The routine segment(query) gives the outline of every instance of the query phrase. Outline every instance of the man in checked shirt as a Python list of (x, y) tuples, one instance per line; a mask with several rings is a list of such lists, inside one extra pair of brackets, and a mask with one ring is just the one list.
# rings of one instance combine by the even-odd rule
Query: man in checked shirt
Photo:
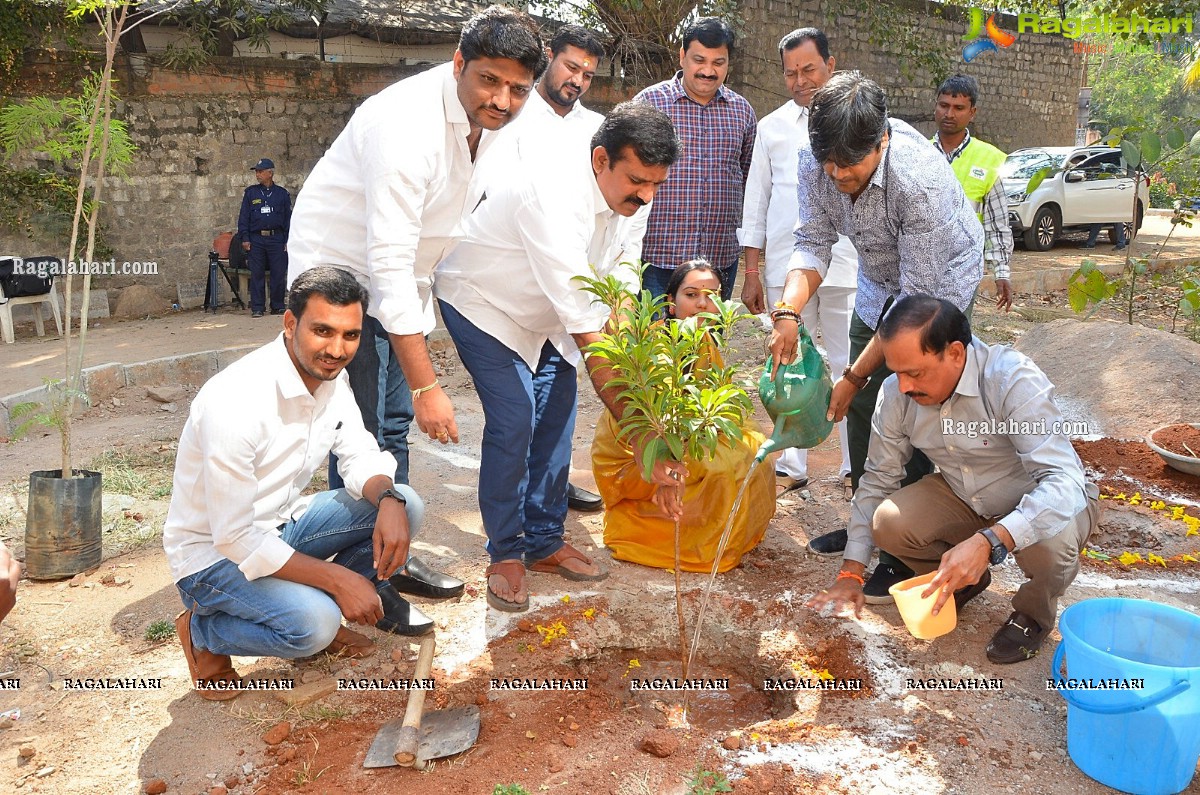
[[(857, 490), (866, 463), (871, 424), (880, 384), (889, 374), (875, 331), (891, 304), (901, 296), (922, 293), (946, 299), (966, 312), (982, 277), (983, 228), (947, 161), (914, 127), (887, 115), (886, 97), (879, 86), (856, 71), (835, 74), (814, 96), (810, 105), (810, 148), (800, 154), (798, 169), (798, 217), (793, 254), (780, 308), (774, 309), (770, 349), (777, 366), (796, 359), (799, 314), (827, 274), (838, 233), (848, 235), (859, 255), (857, 292), (850, 330), (850, 362), (834, 385), (828, 417), (836, 422), (847, 417), (852, 487)], [(888, 587), (913, 575), (901, 561), (884, 554), (864, 590), (867, 603), (892, 602)], [(835, 554), (846, 548), (846, 530), (838, 530), (812, 540), (808, 548), (819, 554)], [(928, 460), (918, 449), (908, 463), (905, 486), (932, 471)]]
[(748, 101), (725, 86), (735, 34), (726, 22), (712, 17), (700, 19), (685, 30), (680, 55), (680, 71), (671, 79), (648, 87), (634, 97), (668, 114), (683, 145), (683, 153), (651, 207), (642, 249), (643, 287), (656, 296), (664, 295), (674, 269), (684, 262), (703, 257), (718, 269), (723, 300), (731, 300), (740, 249), (737, 233), (741, 220), (744, 190), (752, 156), (758, 118)]

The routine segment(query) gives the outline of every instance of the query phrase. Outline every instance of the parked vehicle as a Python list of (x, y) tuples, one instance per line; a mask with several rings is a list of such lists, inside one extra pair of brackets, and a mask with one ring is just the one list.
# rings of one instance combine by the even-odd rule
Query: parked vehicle
[[(1090, 225), (1124, 223), (1127, 240), (1135, 226), (1140, 229), (1145, 210), (1149, 205), (1149, 179), (1144, 174), (1137, 181), (1137, 201), (1135, 210), (1133, 194), (1135, 180), (1118, 148), (1104, 146), (1084, 147), (1036, 147), (1017, 150), (1008, 156), (1000, 171), (1009, 206), (1009, 221), (1015, 236), (1020, 233), (1027, 248), (1038, 251), (1049, 250), (1065, 231), (1087, 230)], [(1026, 193), (1029, 179), (1046, 167), (1059, 169), (1040, 183), (1031, 194)], [(1112, 242), (1116, 242), (1110, 229), (1108, 234)]]

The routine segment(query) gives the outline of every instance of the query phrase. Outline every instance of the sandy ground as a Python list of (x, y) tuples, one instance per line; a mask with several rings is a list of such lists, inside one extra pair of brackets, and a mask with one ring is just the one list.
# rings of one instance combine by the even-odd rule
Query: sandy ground
[[(452, 353), (442, 353), (438, 361), (457, 407), (462, 443), (448, 448), (416, 440), (413, 452), (413, 484), (429, 504), (426, 526), (414, 546), (426, 560), (468, 581), (468, 593), (453, 602), (420, 605), (438, 620), (437, 686), (425, 709), (477, 703), (484, 725), (475, 749), (424, 774), (398, 768), (364, 772), (360, 763), (379, 724), (403, 713), (404, 694), (339, 692), (291, 709), (267, 694), (245, 694), (229, 704), (206, 703), (189, 691), (185, 661), (174, 637), (155, 643), (142, 637), (152, 621), (170, 620), (180, 608), (159, 544), (166, 499), (153, 486), (168, 471), (188, 400), (171, 412), (128, 387), (119, 406), (97, 407), (77, 425), (81, 461), (121, 452), (146, 482), (106, 497), (106, 561), (77, 584), (22, 582), (19, 605), (0, 629), (0, 672), (21, 679), (20, 691), (0, 691), (0, 710), (21, 709), (20, 719), (0, 732), (0, 783), (11, 791), (134, 793), (160, 778), (173, 793), (379, 792), (490, 793), (495, 785), (519, 782), (532, 793), (683, 793), (700, 770), (721, 772), (740, 793), (1102, 793), (1111, 791), (1083, 775), (1066, 757), (1064, 703), (1044, 686), (1057, 633), (1034, 661), (1013, 666), (992, 666), (982, 649), (1007, 614), (1021, 574), (1013, 564), (999, 569), (991, 589), (966, 608), (956, 631), (931, 643), (912, 639), (893, 606), (868, 607), (859, 621), (820, 618), (802, 606), (807, 595), (828, 584), (836, 564), (805, 553), (808, 538), (843, 525), (849, 512), (836, 475), (836, 437), (812, 453), (810, 488), (783, 498), (764, 543), (718, 581), (701, 636), (699, 676), (730, 678), (730, 693), (699, 697), (688, 728), (671, 728), (673, 699), (631, 693), (629, 675), (678, 675), (672, 579), (670, 573), (612, 561), (603, 547), (601, 516), (570, 514), (567, 539), (596, 553), (613, 574), (589, 590), (547, 575), (531, 575), (535, 610), (526, 616), (503, 616), (485, 606), (483, 535), (476, 504), (481, 413), (470, 383)], [(1193, 567), (1129, 566), (1089, 559), (1063, 605), (1098, 596), (1143, 597), (1195, 611), (1200, 605), (1200, 581)], [(241, 673), (295, 680), (297, 685), (331, 678), (409, 676), (416, 647), (376, 632), (380, 651), (363, 663), (238, 658)], [(1187, 553), (1200, 545), (1162, 511), (1108, 499), (1101, 552)], [(9, 444), (0, 458), (0, 536), (19, 549), (23, 532), (25, 475), (55, 459), (58, 439), (48, 435)], [(148, 346), (165, 356), (173, 335), (203, 334), (211, 319), (187, 312), (145, 324), (111, 324), (109, 331), (131, 344), (122, 359)], [(863, 683), (856, 692), (764, 693), (762, 679), (819, 674)], [(528, 694), (491, 690), (492, 676), (587, 678), (587, 691)], [(581, 401), (573, 481), (589, 485), (588, 446), (600, 405), (590, 395)], [(161, 680), (161, 689), (73, 692), (64, 681), (97, 676)], [(1000, 691), (942, 692), (915, 689), (907, 679), (1003, 679)], [(275, 331), (248, 318), (218, 315), (241, 343), (269, 338)], [(691, 629), (706, 577), (683, 575), (686, 612)], [(1021, 322), (982, 308), (978, 326), (1011, 336)], [(1172, 493), (1191, 516), (1200, 511), (1200, 490), (1184, 486)], [(753, 359), (761, 342), (746, 335), (735, 358)], [(648, 734), (664, 758), (639, 750)], [(274, 746), (263, 740), (269, 729), (288, 736)]]

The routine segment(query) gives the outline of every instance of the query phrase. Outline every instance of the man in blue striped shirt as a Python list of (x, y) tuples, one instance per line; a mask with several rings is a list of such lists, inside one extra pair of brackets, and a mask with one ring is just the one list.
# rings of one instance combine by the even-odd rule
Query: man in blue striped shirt
[[(874, 332), (890, 305), (901, 296), (921, 293), (948, 300), (966, 312), (982, 277), (984, 235), (982, 226), (947, 160), (912, 126), (887, 116), (886, 97), (879, 86), (856, 71), (835, 74), (813, 98), (810, 108), (810, 149), (801, 153), (798, 168), (798, 219), (793, 256), (783, 294), (782, 307), (773, 312), (774, 326), (770, 347), (776, 363), (787, 364), (796, 358), (798, 314), (825, 277), (839, 232), (848, 236), (859, 254), (857, 294), (850, 330), (850, 362), (835, 383), (828, 416), (835, 421), (847, 417), (852, 485), (856, 490), (865, 467), (872, 417), (880, 384), (890, 374)], [(888, 586), (913, 575), (899, 560), (883, 556), (864, 592), (869, 603), (891, 602)], [(820, 554), (840, 553), (846, 545), (845, 529), (812, 540), (809, 548)], [(905, 486), (932, 470), (927, 459), (917, 450), (909, 464)]]

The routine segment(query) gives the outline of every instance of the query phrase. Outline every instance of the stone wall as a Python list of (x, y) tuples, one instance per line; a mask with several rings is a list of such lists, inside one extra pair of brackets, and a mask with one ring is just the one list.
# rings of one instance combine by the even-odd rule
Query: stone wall
[[(215, 236), (236, 226), (242, 191), (255, 180), (250, 166), (263, 156), (276, 162), (276, 181), (295, 196), (306, 176), (344, 126), (361, 99), (422, 68), (327, 64), (324, 69), (309, 62), (217, 60), (199, 74), (176, 73), (139, 62), (120, 64), (122, 98), (114, 114), (125, 122), (138, 149), (126, 180), (109, 180), (102, 216), (118, 267), (124, 262), (157, 262), (158, 276), (102, 276), (95, 280), (101, 287), (120, 288), (135, 282), (158, 287), (166, 297), (188, 308), (202, 304), (208, 252)], [(23, 93), (52, 92), (71, 78), (68, 67), (44, 61), (29, 68)], [(46, 246), (0, 234), (0, 250), (28, 254), (31, 245), (43, 254)], [(38, 164), (33, 153), (12, 165), (29, 166)]]
[[(249, 166), (264, 156), (276, 163), (276, 181), (296, 196), (304, 180), (364, 98), (401, 79), (430, 66), (372, 66), (255, 59), (217, 59), (199, 74), (185, 74), (159, 68), (139, 58), (119, 65), (123, 98), (115, 115), (125, 121), (138, 148), (127, 181), (109, 181), (103, 218), (118, 267), (124, 262), (158, 262), (158, 276), (102, 276), (94, 280), (98, 286), (117, 290), (134, 282), (158, 287), (166, 298), (188, 308), (202, 305), (209, 250), (218, 233), (235, 229), (243, 189), (255, 181)], [(23, 77), (22, 95), (65, 92), (75, 74), (68, 65), (44, 61), (31, 66)], [(640, 89), (599, 77), (587, 103), (603, 112)], [(0, 252), (22, 255), (49, 253), (52, 247), (0, 233)], [(33, 152), (13, 163), (17, 167), (38, 165)]]
[[(969, 22), (960, 9), (944, 6), (941, 17), (928, 16), (925, 4), (914, 0), (892, 0), (890, 7), (939, 39), (949, 56), (952, 70), (975, 76), (981, 85), (980, 107), (971, 131), (1006, 151), (1033, 145), (1070, 146), (1075, 140), (1077, 100), (1082, 77), (1082, 56), (1074, 53), (1071, 41), (1060, 36), (1021, 33), (1013, 45), (995, 52), (986, 52), (967, 64), (960, 53)], [(826, 31), (838, 69), (857, 69), (883, 86), (888, 95), (890, 112), (931, 135), (937, 78), (920, 70), (906, 78), (900, 71), (897, 49), (871, 43), (865, 22), (843, 14), (827, 23), (827, 12), (831, 4), (820, 0), (743, 0), (739, 5), (748, 31), (735, 57), (730, 84), (752, 103), (760, 117), (790, 99), (785, 90), (778, 53), (778, 41), (795, 27), (816, 26)], [(997, 15), (999, 27), (1011, 33), (1017, 30), (1015, 16)]]

